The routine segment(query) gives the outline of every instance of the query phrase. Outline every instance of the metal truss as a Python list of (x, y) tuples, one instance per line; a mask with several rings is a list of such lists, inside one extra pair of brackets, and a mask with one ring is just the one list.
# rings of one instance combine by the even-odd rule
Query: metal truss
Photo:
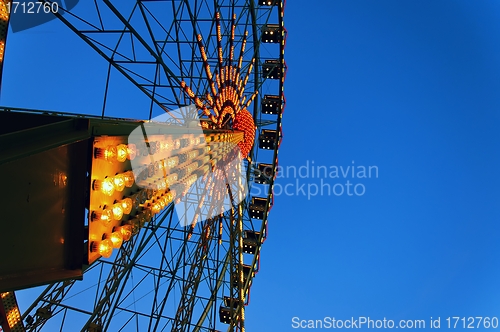
[[(141, 232), (121, 249), (113, 261), (102, 260), (89, 267), (83, 279), (92, 281), (90, 285), (72, 280), (50, 285), (23, 315), (28, 331), (39, 331), (50, 322), (57, 316), (57, 329), (79, 323), (83, 331), (118, 331), (136, 326), (147, 326), (147, 330), (168, 331), (215, 331), (218, 321), (218, 309), (228, 297), (233, 309), (228, 331), (244, 331), (244, 309), (254, 272), (244, 276), (243, 231), (248, 229), (264, 233), (267, 222), (267, 206), (264, 220), (254, 220), (248, 215), (249, 197), (224, 214), (198, 224), (190, 230), (177, 226), (172, 206), (161, 216), (147, 224)], [(168, 112), (189, 104), (180, 88), (181, 81), (185, 81), (200, 95), (208, 90), (207, 82), (202, 79), (203, 63), (197, 47), (197, 34), (202, 35), (209, 62), (214, 65), (217, 61), (217, 37), (214, 18), (216, 12), (220, 12), (223, 36), (230, 34), (231, 16), (236, 13), (237, 20), (236, 43), (241, 41), (246, 30), (249, 34), (247, 50), (243, 62), (246, 69), (252, 58), (256, 58), (255, 70), (248, 82), (248, 90), (263, 90), (267, 81), (262, 78), (261, 66), (265, 59), (260, 52), (260, 30), (276, 13), (276, 7), (260, 7), (252, 0), (230, 1), (188, 0), (146, 0), (128, 1), (93, 0), (71, 10), (62, 9), (55, 16), (106, 60), (109, 66), (102, 112), (104, 118), (108, 106), (106, 102), (111, 70), (116, 70), (152, 100), (147, 118), (151, 119), (155, 110)], [(258, 128), (269, 127), (277, 129), (277, 140), (281, 127), (281, 115), (276, 119), (263, 118), (260, 113), (260, 103), (255, 101), (253, 107), (254, 118)], [(75, 299), (88, 292), (92, 298), (92, 305), (84, 305)], [(257, 266), (260, 250), (259, 246), (249, 265), (253, 267)], [(277, 57), (284, 63), (284, 43), (281, 43)], [(283, 4), (277, 6), (280, 26), (283, 19)], [(251, 160), (259, 159), (258, 148), (253, 148)], [(274, 150), (272, 164), (276, 168), (278, 144)], [(283, 96), (283, 80), (277, 83), (278, 93)], [(272, 194), (272, 182), (267, 196), (270, 201)], [(226, 45), (225, 54), (230, 51)], [(249, 174), (246, 181), (252, 181)]]

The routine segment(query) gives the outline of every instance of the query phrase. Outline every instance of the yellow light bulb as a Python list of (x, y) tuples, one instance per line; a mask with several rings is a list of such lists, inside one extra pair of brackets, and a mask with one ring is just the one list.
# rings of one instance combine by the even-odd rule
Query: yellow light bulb
[(115, 203), (112, 208), (113, 216), (114, 219), (117, 220), (121, 220), (123, 216), (124, 211), (121, 203)]
[(126, 198), (122, 200), (121, 203), (123, 209), (123, 213), (126, 214), (130, 214), (131, 211), (133, 206), (133, 202), (131, 198)]
[(111, 210), (105, 209), (102, 212), (100, 220), (104, 223), (107, 224), (111, 222), (112, 221), (112, 217), (113, 215)]
[(129, 241), (132, 235), (132, 225), (124, 225), (117, 228), (116, 227), (116, 231), (121, 233), (123, 240), (124, 241)]
[(112, 243), (110, 239), (105, 239), (96, 243), (97, 250), (96, 251), (103, 257), (109, 258), (113, 252), (113, 241)]
[(113, 216), (112, 211), (107, 209), (103, 209), (102, 211), (93, 211), (91, 217), (92, 221), (100, 221), (104, 224), (106, 225), (110, 223), (112, 220)]
[(161, 210), (162, 209), (164, 208), (166, 204), (164, 200), (162, 198), (158, 200), (160, 201), (159, 202), (161, 206)]
[(128, 149), (127, 145), (123, 144), (119, 144), (116, 148), (117, 153), (116, 154), (116, 158), (119, 162), (123, 162), (127, 159), (128, 153)]
[(113, 162), (116, 158), (117, 154), (117, 148), (113, 146), (109, 146), (105, 148), (96, 148), (95, 151), (95, 157), (98, 158), (103, 159), (109, 162)]
[(120, 248), (123, 242), (123, 234), (122, 236), (121, 232), (112, 232), (109, 236), (109, 240), (111, 240), (113, 248)]
[(114, 187), (116, 191), (123, 191), (125, 187), (125, 177), (123, 174), (119, 174), (115, 176), (113, 181)]
[(132, 187), (134, 183), (134, 175), (133, 171), (128, 171), (124, 173), (123, 174), (124, 179), (125, 183), (125, 186), (128, 187)]
[(173, 148), (175, 149), (179, 149), (181, 145), (181, 143), (179, 139), (177, 139), (173, 141)]
[(161, 191), (165, 190), (167, 187), (167, 181), (162, 179), (158, 182), (157, 189)]
[(166, 163), (166, 159), (164, 159), (158, 162), (158, 174), (161, 176), (166, 176), (168, 173), (168, 168)]
[(97, 180), (94, 183), (94, 189), (100, 190), (105, 195), (109, 196), (113, 195), (113, 194), (115, 190), (113, 177), (107, 177), (101, 181)]
[(159, 213), (161, 211), (162, 207), (160, 202), (155, 202), (151, 207), (151, 211), (155, 214)]
[(117, 150), (116, 147), (112, 146), (108, 146), (104, 151), (104, 159), (111, 162), (115, 159), (117, 154)]

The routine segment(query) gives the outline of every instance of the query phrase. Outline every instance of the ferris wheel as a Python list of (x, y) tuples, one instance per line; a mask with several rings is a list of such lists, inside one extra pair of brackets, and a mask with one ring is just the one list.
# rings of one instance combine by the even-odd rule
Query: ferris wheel
[[(284, 89), (286, 66), (284, 59), (286, 32), (284, 25), (284, 2), (277, 0), (147, 0), (125, 1), (95, 0), (82, 3), (42, 0), (62, 28), (68, 28), (104, 59), (108, 67), (101, 116), (95, 116), (0, 107), (0, 113), (28, 113), (90, 121), (93, 137), (88, 171), (84, 227), (85, 238), (82, 276), (53, 282), (35, 289), (10, 291), (1, 287), (0, 313), (5, 316), (0, 326), (9, 331), (245, 331), (245, 308), (249, 303), (251, 289), (258, 272), (262, 245), (267, 237), (268, 214), (273, 204), (273, 187), (278, 165), (278, 150), (282, 139), (281, 120), (285, 104)], [(111, 74), (117, 72), (148, 97), (149, 107), (127, 114), (127, 119), (108, 116), (113, 106), (105, 99), (112, 86)], [(17, 307), (21, 296), (33, 299), (27, 307)], [(135, 137), (133, 127), (141, 131)]]

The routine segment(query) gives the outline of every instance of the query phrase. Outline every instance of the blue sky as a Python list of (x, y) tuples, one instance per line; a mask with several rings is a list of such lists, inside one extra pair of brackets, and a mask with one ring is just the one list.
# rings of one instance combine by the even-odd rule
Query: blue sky
[[(248, 307), (249, 331), (293, 331), (291, 318), (320, 319), (326, 316), (342, 319), (363, 316), (375, 319), (426, 319), (451, 316), (493, 316), (499, 313), (499, 193), (499, 95), (499, 26), (500, 5), (493, 1), (339, 1), (301, 3), (288, 1), (286, 14), (288, 75), (286, 83), (287, 103), (283, 121), (284, 137), (280, 152), (280, 165), (302, 166), (308, 162), (326, 166), (377, 165), (379, 170), (378, 178), (351, 180), (366, 185), (364, 196), (317, 196), (308, 200), (302, 195), (277, 197), (270, 216), (269, 233), (262, 256), (261, 268), (252, 291), (252, 304)], [(296, 178), (279, 179), (279, 184), (296, 183)], [(342, 179), (323, 179), (332, 185), (347, 181)], [(305, 183), (321, 184), (319, 179), (299, 179)]]
[[(248, 331), (293, 331), (292, 318), (309, 319), (367, 317), (374, 319), (425, 319), (427, 330), (430, 317), (441, 317), (442, 329), (447, 316), (500, 316), (500, 203), (500, 130), (500, 4), (496, 1), (422, 0), (418, 1), (382, 0), (287, 2), (285, 21), (288, 35), (286, 54), (288, 69), (286, 87), (287, 104), (283, 120), (284, 137), (279, 156), (282, 167), (319, 166), (377, 166), (378, 178), (307, 178), (279, 177), (276, 186), (296, 188), (298, 183), (313, 188), (321, 183), (345, 185), (346, 181), (365, 186), (365, 195), (317, 195), (309, 199), (301, 193), (277, 195), (269, 220), (269, 235), (263, 248), (260, 268), (251, 290), (251, 301), (246, 314)], [(69, 44), (53, 37), (57, 26), (50, 22), (39, 29), (15, 34), (9, 39), (16, 54), (7, 56), (1, 105), (100, 114), (107, 64), (78, 40)], [(117, 107), (139, 105), (142, 97), (126, 90), (112, 92), (121, 97)], [(45, 48), (58, 48), (58, 55), (44, 58)], [(71, 32), (66, 32), (59, 35), (71, 37)]]

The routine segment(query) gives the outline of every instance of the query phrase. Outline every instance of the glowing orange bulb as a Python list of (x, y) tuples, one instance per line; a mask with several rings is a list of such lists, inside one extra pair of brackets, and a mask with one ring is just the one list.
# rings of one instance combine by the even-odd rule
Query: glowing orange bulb
[(108, 146), (104, 151), (104, 159), (111, 162), (112, 161), (116, 158), (117, 153), (117, 149), (113, 146)]
[(128, 153), (128, 149), (127, 145), (123, 144), (121, 144), (116, 147), (116, 158), (119, 162), (123, 162), (127, 159)]
[(166, 194), (166, 195), (162, 197), (162, 201), (164, 202), (165, 206), (169, 204), (172, 200), (172, 195), (169, 193)]
[(113, 249), (114, 248), (120, 248), (123, 242), (123, 234), (122, 236), (121, 232), (112, 232), (109, 236), (109, 240), (111, 240)]
[(92, 252), (96, 252), (100, 254), (102, 256), (108, 259), (111, 255), (113, 250), (113, 245), (111, 240), (109, 239), (103, 239), (105, 240), (92, 242), (91, 249)]
[(100, 182), (99, 181), (100, 190), (102, 193), (108, 196), (111, 196), (114, 192), (115, 189), (114, 184), (114, 178), (112, 177), (106, 177), (105, 179)]
[(121, 205), (123, 209), (123, 213), (126, 214), (130, 214), (131, 211), (133, 206), (133, 202), (131, 198), (126, 198), (121, 201)]
[(116, 231), (121, 233), (123, 241), (129, 241), (132, 235), (132, 225), (124, 225), (117, 228)]
[(113, 182), (115, 190), (119, 191), (123, 191), (125, 187), (125, 177), (123, 174), (119, 174), (115, 176)]
[(113, 214), (111, 210), (105, 209), (101, 211), (93, 211), (91, 217), (92, 221), (100, 221), (104, 224), (106, 225), (110, 223), (111, 222), (113, 218)]
[(160, 202), (155, 202), (151, 207), (151, 211), (155, 214), (159, 213), (161, 211), (162, 207)]
[(123, 216), (124, 211), (121, 203), (115, 203), (112, 208), (113, 216), (115, 220), (121, 220)]
[(96, 148), (95, 151), (95, 157), (98, 158), (103, 159), (107, 161), (112, 162), (116, 159), (117, 153), (117, 148), (113, 146), (109, 146), (104, 149), (102, 148)]
[(123, 174), (125, 185), (127, 187), (132, 187), (134, 183), (134, 175), (132, 171), (128, 171), (124, 173)]
[(102, 212), (100, 219), (100, 220), (106, 224), (111, 222), (112, 220), (112, 211), (107, 209), (104, 209)]

